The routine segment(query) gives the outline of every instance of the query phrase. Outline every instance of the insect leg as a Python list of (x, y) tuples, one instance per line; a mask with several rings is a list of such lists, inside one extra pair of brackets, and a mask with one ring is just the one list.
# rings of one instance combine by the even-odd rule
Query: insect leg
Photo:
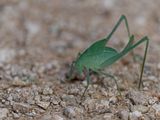
[[(130, 31), (127, 19), (125, 15), (121, 15), (120, 19), (118, 21), (114, 27), (111, 32), (106, 38), (106, 44), (108, 42), (116, 30), (119, 26), (123, 20), (124, 20), (127, 31), (128, 37), (130, 38), (131, 37), (130, 32)], [(134, 51), (131, 52), (131, 53), (133, 57), (133, 60), (136, 61), (138, 60), (136, 59), (141, 57), (134, 54)], [(131, 46), (133, 43), (133, 42), (134, 38), (130, 44)]]
[(143, 59), (143, 63), (142, 64), (140, 76), (138, 88), (140, 89), (142, 83), (142, 79), (144, 68), (144, 66), (146, 59), (147, 52), (149, 44), (149, 38), (146, 36), (144, 37), (134, 44), (129, 47), (128, 47), (121, 52), (115, 56), (114, 56), (111, 58), (107, 60), (99, 66), (101, 66), (101, 68), (103, 68), (112, 64), (124, 56), (129, 52), (133, 50), (134, 48), (138, 47), (141, 43), (146, 42), (146, 45)]
[(130, 37), (130, 32), (128, 22), (126, 17), (124, 16), (126, 15), (121, 15), (120, 19), (118, 21), (114, 27), (111, 32), (106, 38), (106, 44), (110, 39), (111, 37), (119, 26), (124, 19), (126, 27), (128, 35), (129, 39)]
[(87, 80), (87, 85), (83, 93), (82, 98), (83, 98), (89, 86), (91, 80), (90, 79), (90, 73), (89, 75), (90, 71), (89, 69), (86, 69), (87, 75), (86, 74)]
[(124, 55), (135, 48), (136, 47), (140, 45), (141, 43), (146, 42), (146, 45), (143, 59), (143, 63), (142, 63), (140, 76), (138, 88), (140, 89), (142, 83), (142, 79), (144, 68), (145, 63), (146, 59), (147, 52), (149, 43), (149, 38), (146, 36), (144, 37), (136, 43), (130, 47), (128, 48), (124, 51), (121, 53)]
[(118, 83), (117, 84), (117, 79), (114, 77), (115, 76), (107, 73), (101, 72), (98, 73), (105, 75), (107, 77), (109, 77), (114, 80), (115, 83), (120, 96), (121, 96), (121, 94)]
[[(139, 90), (142, 84), (140, 83), (142, 83), (142, 79), (144, 68), (145, 63), (146, 59), (147, 51), (149, 43), (149, 39), (147, 37), (143, 39), (146, 40), (147, 40), (145, 51), (142, 65), (141, 70), (140, 78), (139, 83), (138, 89), (139, 87)], [(143, 40), (142, 38), (141, 42)]]

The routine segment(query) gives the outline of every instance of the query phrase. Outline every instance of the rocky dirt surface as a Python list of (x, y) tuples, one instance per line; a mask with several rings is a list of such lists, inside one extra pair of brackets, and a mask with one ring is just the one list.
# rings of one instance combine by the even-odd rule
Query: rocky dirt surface
[[(0, 3), (0, 120), (86, 120), (160, 120), (160, 38), (160, 13), (159, 11), (160, 1), (156, 0), (143, 0), (139, 1), (119, 0), (1, 0)], [(121, 15), (125, 14), (128, 19), (131, 31), (135, 36), (135, 42), (146, 35), (150, 38), (150, 43), (143, 78), (143, 86), (140, 91), (137, 89), (140, 71), (140, 61), (134, 62), (132, 58), (132, 54), (129, 54), (112, 66), (104, 70), (116, 76), (122, 95), (120, 96), (112, 79), (101, 76), (91, 75), (92, 83), (82, 100), (81, 97), (85, 89), (86, 83), (85, 78), (75, 77), (74, 81), (67, 81), (66, 75), (69, 71), (69, 66), (76, 57), (78, 53), (86, 48), (93, 42), (107, 35), (111, 30)], [(121, 25), (113, 37), (109, 44), (119, 50), (124, 47), (128, 40), (125, 26)], [(134, 50), (135, 53), (142, 56), (144, 52), (144, 44)]]

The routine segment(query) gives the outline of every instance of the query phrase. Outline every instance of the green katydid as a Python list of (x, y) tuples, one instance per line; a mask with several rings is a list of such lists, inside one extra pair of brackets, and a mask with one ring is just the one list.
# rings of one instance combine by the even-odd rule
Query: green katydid
[[(134, 36), (130, 34), (129, 28), (128, 24), (127, 19), (123, 14), (118, 21), (109, 35), (105, 38), (95, 42), (81, 54), (78, 55), (77, 59), (73, 62), (72, 63), (70, 74), (71, 77), (73, 69), (74, 68), (80, 74), (85, 70), (87, 74), (86, 76), (87, 78), (87, 85), (85, 90), (83, 94), (83, 97), (90, 83), (90, 79), (89, 72), (92, 71), (96, 72), (96, 73), (105, 75), (114, 79), (118, 90), (119, 92), (119, 88), (115, 78), (113, 75), (107, 74), (100, 71), (107, 67), (111, 65), (120, 59), (129, 52), (131, 51), (142, 43), (146, 42), (145, 52), (144, 53), (143, 62), (141, 67), (141, 71), (138, 88), (140, 89), (142, 82), (142, 78), (143, 74), (144, 66), (146, 59), (147, 51), (149, 43), (149, 40), (147, 36), (144, 37), (134, 44), (133, 45)], [(116, 30), (123, 20), (124, 20), (126, 28), (128, 33), (129, 41), (126, 46), (123, 50), (119, 52), (113, 48), (106, 46), (107, 42), (109, 41), (113, 34)]]

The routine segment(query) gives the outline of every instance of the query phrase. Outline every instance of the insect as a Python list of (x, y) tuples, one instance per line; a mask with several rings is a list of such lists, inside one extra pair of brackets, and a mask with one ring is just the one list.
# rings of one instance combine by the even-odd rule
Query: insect
[[(138, 42), (134, 43), (133, 44), (134, 36), (135, 35), (130, 35), (130, 33), (127, 18), (126, 19), (125, 15), (121, 15), (121, 16), (116, 24), (113, 29), (108, 36), (102, 39), (95, 42), (83, 52), (84, 53), (78, 55), (75, 61), (73, 61), (71, 66), (70, 75), (72, 75), (73, 70), (75, 70), (80, 74), (85, 71), (86, 73), (87, 85), (83, 94), (83, 97), (90, 83), (90, 71), (93, 71), (97, 73), (98, 74), (102, 74), (106, 76), (111, 77), (115, 81), (117, 88), (118, 92), (119, 90), (119, 88), (116, 80), (114, 76), (106, 73), (102, 72), (103, 69), (113, 64), (124, 56), (135, 48), (141, 44), (145, 42), (146, 43), (144, 55), (142, 64), (141, 68), (141, 72), (139, 81), (138, 88), (140, 89), (142, 82), (142, 78), (144, 69), (144, 65), (146, 60), (147, 51), (149, 43), (149, 38), (146, 36), (139, 40)], [(116, 30), (122, 22), (124, 20), (127, 31), (129, 40), (127, 44), (124, 49), (119, 52), (115, 49), (108, 46), (107, 43), (110, 39)]]

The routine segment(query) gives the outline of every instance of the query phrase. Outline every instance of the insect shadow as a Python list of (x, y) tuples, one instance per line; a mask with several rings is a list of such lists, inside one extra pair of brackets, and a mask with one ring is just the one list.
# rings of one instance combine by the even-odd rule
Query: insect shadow
[[(145, 36), (137, 42), (135, 43), (133, 43), (134, 39), (134, 35), (131, 35), (130, 32), (128, 24), (127, 19), (124, 15), (122, 15), (116, 24), (113, 29), (108, 36), (95, 42), (83, 52), (77, 56), (76, 60), (72, 62), (71, 67), (69, 74), (69, 80), (70, 78), (71, 80), (73, 71), (77, 71), (76, 72), (81, 75), (85, 70), (85, 73), (87, 81), (87, 85), (83, 93), (82, 97), (84, 96), (87, 90), (91, 80), (90, 79), (90, 71), (94, 71), (96, 73), (100, 75), (104, 75), (113, 79), (114, 80), (117, 87), (117, 90), (120, 91), (118, 86), (116, 78), (113, 75), (103, 72), (103, 69), (113, 64), (135, 48), (141, 44), (145, 42), (146, 43), (143, 60), (142, 64), (141, 69), (140, 77), (138, 86), (139, 90), (142, 84), (142, 79), (144, 68), (145, 63), (146, 59), (147, 51), (149, 43), (149, 38), (146, 36)], [(124, 48), (124, 49), (118, 52), (117, 50), (113, 48), (108, 46), (107, 44), (110, 39), (114, 33), (121, 23), (124, 20), (127, 31), (129, 40), (127, 44)]]

